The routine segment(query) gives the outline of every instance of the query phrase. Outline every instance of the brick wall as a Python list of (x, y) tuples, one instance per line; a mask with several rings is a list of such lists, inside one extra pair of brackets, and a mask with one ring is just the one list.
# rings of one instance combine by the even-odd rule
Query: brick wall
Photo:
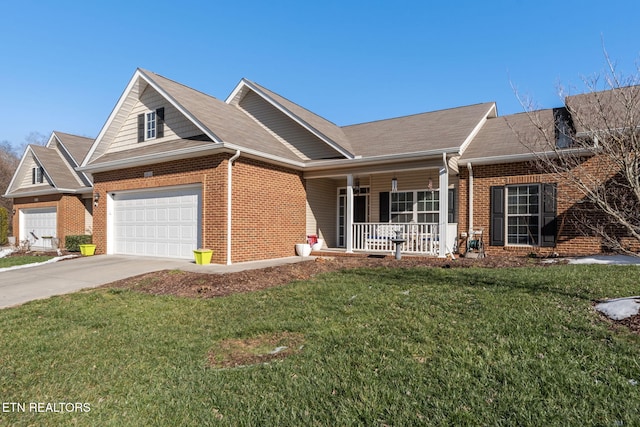
[[(548, 174), (538, 173), (533, 164), (526, 162), (491, 165), (473, 165), (473, 173), (474, 209), (473, 224), (474, 228), (484, 228), (484, 236), (485, 252), (489, 255), (498, 255), (505, 254), (524, 255), (535, 253), (541, 256), (545, 256), (555, 253), (561, 256), (582, 255), (598, 253), (604, 251), (599, 237), (593, 236), (585, 236), (572, 221), (572, 212), (576, 207), (576, 201), (580, 199), (579, 194), (566, 181)], [(557, 203), (557, 231), (556, 246), (552, 248), (512, 246), (490, 246), (490, 187), (529, 183), (556, 183), (558, 196)], [(459, 232), (468, 231), (469, 223), (468, 207), (469, 175), (467, 168), (460, 168), (460, 205)], [(581, 166), (587, 168), (597, 168), (597, 162), (587, 161)], [(465, 243), (461, 243), (462, 251)]]
[(59, 239), (61, 248), (63, 248), (66, 236), (71, 235), (85, 234), (85, 213), (86, 209), (84, 201), (80, 195), (64, 194), (56, 194), (35, 197), (15, 198), (13, 208), (16, 212), (12, 219), (13, 233), (18, 242), (26, 237), (20, 235), (19, 212), (22, 209), (55, 207), (57, 214), (56, 234)]
[(236, 161), (233, 171), (233, 209), (232, 242), (233, 262), (284, 257), (295, 255), (295, 243), (306, 243), (306, 193), (301, 173), (241, 157)]
[[(303, 241), (305, 228), (305, 191), (300, 173), (241, 157), (233, 165), (233, 195), (232, 262), (237, 262), (290, 256), (294, 254), (294, 244)], [(227, 169), (229, 154), (221, 154), (94, 174), (94, 191), (101, 195), (100, 203), (94, 209), (93, 227), (97, 253), (106, 253), (106, 194), (111, 192), (192, 184), (202, 184), (202, 246), (213, 250), (212, 263), (226, 263), (227, 239)], [(152, 172), (152, 177), (145, 177), (145, 172)]]

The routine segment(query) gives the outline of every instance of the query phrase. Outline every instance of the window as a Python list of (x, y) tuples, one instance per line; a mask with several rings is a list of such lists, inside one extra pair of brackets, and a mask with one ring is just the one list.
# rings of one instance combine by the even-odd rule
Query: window
[(539, 185), (524, 185), (507, 187), (507, 243), (511, 245), (538, 245), (539, 241), (540, 227), (540, 208)]
[(146, 113), (145, 118), (145, 140), (156, 139), (156, 115), (155, 111)]
[(138, 115), (138, 142), (146, 141), (164, 137), (164, 108), (158, 108), (158, 109), (144, 113)]
[[(439, 223), (439, 190), (419, 190), (421, 191), (395, 192), (390, 193), (390, 221), (394, 223), (407, 223), (411, 222), (424, 223)], [(453, 190), (449, 190), (449, 211), (453, 214)], [(450, 215), (449, 222), (453, 222), (453, 215)], [(381, 217), (381, 222), (386, 222), (382, 216)]]
[(537, 246), (555, 246), (556, 224), (556, 184), (525, 184), (521, 185), (499, 186), (491, 187), (491, 197), (490, 244), (495, 246), (514, 245)]
[(43, 183), (44, 181), (44, 171), (42, 167), (36, 167), (32, 168), (32, 184), (36, 184)]

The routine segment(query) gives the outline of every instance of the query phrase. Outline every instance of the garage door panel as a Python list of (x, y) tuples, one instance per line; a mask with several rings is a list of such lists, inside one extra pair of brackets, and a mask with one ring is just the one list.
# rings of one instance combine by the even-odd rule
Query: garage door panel
[(192, 258), (192, 250), (199, 246), (200, 227), (199, 223), (201, 190), (196, 188), (153, 191), (146, 193), (122, 193), (114, 196), (114, 237), (116, 241), (114, 247), (116, 253), (155, 256), (185, 258)]

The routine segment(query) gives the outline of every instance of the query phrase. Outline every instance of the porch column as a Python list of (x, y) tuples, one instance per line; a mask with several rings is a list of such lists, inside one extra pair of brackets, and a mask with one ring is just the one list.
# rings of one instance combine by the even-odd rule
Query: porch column
[(354, 181), (353, 179), (353, 175), (349, 174), (347, 177), (347, 189), (345, 211), (345, 245), (347, 253), (353, 253), (353, 185)]
[(446, 257), (446, 254), (453, 248), (447, 249), (447, 235), (448, 213), (448, 195), (449, 179), (448, 181), (449, 171), (446, 153), (443, 153), (443, 163), (439, 171), (439, 222), (438, 226), (439, 236), (439, 249), (438, 256), (442, 258)]

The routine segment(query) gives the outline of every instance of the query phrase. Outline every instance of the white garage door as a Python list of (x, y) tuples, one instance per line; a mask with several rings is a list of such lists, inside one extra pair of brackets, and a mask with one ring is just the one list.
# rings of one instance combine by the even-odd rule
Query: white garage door
[(181, 188), (144, 192), (116, 193), (113, 197), (114, 204), (113, 219), (114, 253), (122, 254), (178, 258), (193, 258), (192, 250), (200, 247), (200, 206), (201, 192), (200, 188)]
[(21, 239), (29, 239), (33, 247), (42, 247), (51, 248), (51, 239), (44, 239), (44, 237), (56, 237), (57, 223), (57, 214), (55, 206), (48, 208), (43, 208), (25, 209), (21, 210), (23, 226), (20, 233)]

